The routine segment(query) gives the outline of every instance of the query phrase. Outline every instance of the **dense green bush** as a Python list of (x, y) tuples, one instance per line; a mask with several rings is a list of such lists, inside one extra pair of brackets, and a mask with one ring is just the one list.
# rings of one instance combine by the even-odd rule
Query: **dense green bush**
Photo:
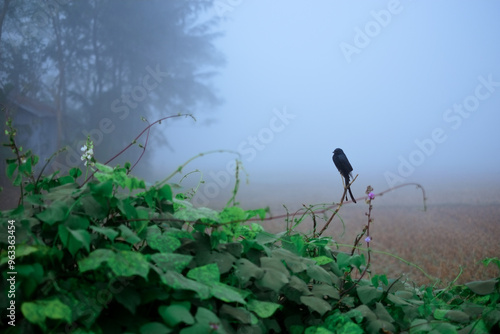
[[(439, 290), (429, 286), (416, 287), (381, 275), (372, 275), (370, 279), (354, 279), (354, 272), (365, 272), (369, 262), (364, 254), (339, 252), (330, 238), (304, 235), (287, 230), (280, 234), (268, 234), (257, 222), (267, 217), (266, 209), (245, 210), (233, 205), (219, 211), (193, 207), (184, 193), (174, 194), (170, 184), (149, 186), (129, 173), (130, 165), (112, 168), (97, 163), (87, 156), (88, 165), (94, 165), (97, 171), (88, 183), (79, 168), (72, 168), (67, 175), (52, 174), (35, 178), (32, 171), (38, 159), (29, 152), (23, 153), (15, 145), (13, 129), (8, 128), (9, 144), (16, 157), (7, 161), (7, 174), (22, 190), (20, 205), (12, 210), (2, 212), (0, 240), (3, 291), (11, 291), (8, 271), (15, 271), (15, 327), (8, 324), (11, 299), (6, 292), (1, 296), (2, 326), (10, 333), (48, 332), (53, 333), (298, 333), (488, 333), (500, 330), (500, 298), (498, 278)], [(9, 241), (15, 239), (15, 259), (8, 251)], [(488, 260), (500, 264), (497, 258)]]

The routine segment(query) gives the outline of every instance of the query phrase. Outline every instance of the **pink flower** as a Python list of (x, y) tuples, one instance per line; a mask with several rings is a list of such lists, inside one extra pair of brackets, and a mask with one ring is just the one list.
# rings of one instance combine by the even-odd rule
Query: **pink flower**
[(372, 192), (371, 191), (368, 195), (369, 199), (372, 200), (375, 198), (375, 194)]

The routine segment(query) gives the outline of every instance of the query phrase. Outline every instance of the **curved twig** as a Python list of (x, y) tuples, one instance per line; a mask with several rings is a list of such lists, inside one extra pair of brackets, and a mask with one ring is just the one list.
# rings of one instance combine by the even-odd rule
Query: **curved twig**
[[(184, 116), (186, 117), (190, 117), (196, 120), (193, 115), (189, 114), (176, 114), (178, 115), (173, 115), (167, 116), (156, 121), (148, 125), (132, 142), (120, 151), (107, 161), (103, 164), (107, 165), (108, 164), (122, 154), (133, 145), (134, 145), (139, 138), (147, 131), (149, 136), (149, 130), (153, 125), (157, 124), (161, 124), (161, 122), (167, 119), (171, 118)], [(93, 177), (96, 172), (95, 170), (82, 184), (81, 186), (82, 186), (86, 183)], [(141, 155), (140, 159), (144, 153), (144, 150)]]

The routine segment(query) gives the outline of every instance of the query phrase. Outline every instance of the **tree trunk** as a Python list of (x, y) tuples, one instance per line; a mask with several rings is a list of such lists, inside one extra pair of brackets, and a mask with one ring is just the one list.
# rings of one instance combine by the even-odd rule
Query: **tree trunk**
[(1, 58), (1, 52), (2, 48), (1, 45), (2, 29), (5, 17), (8, 10), (8, 5), (9, 7), (10, 0), (4, 0), (4, 2), (2, 10), (0, 13), (0, 60)]
[(57, 90), (56, 101), (56, 108), (57, 130), (57, 145), (58, 149), (61, 148), (61, 144), (63, 141), (64, 136), (63, 129), (63, 118), (65, 110), (66, 100), (66, 91), (65, 68), (65, 64), (63, 48), (62, 37), (62, 33), (59, 19), (59, 15), (56, 11), (52, 16), (57, 48), (57, 65), (59, 73), (59, 78)]

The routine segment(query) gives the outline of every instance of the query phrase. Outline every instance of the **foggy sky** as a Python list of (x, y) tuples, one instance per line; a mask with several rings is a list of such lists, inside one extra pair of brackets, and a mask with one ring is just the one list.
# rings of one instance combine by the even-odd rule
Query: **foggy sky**
[[(456, 184), (457, 192), (477, 182), (500, 185), (500, 42), (500, 3), (489, 1), (462, 2), (398, 1), (343, 2), (335, 1), (225, 1), (211, 13), (225, 19), (220, 28), (225, 35), (216, 42), (228, 62), (212, 85), (226, 102), (216, 110), (200, 110), (195, 114), (197, 122), (186, 119), (175, 121), (166, 129), (172, 151), (165, 149), (155, 153), (161, 167), (152, 174), (157, 180), (199, 152), (222, 149), (238, 151), (252, 182), (287, 183), (324, 183), (338, 188), (341, 181), (331, 159), (333, 150), (338, 147), (344, 150), (359, 177), (353, 188), (360, 195), (368, 184), (376, 184), (380, 190), (405, 182), (418, 182), (428, 186), (438, 183)], [(205, 171), (204, 178), (209, 182), (214, 175), (221, 175), (235, 155), (217, 154), (201, 158), (186, 167), (184, 173), (198, 168)]]

